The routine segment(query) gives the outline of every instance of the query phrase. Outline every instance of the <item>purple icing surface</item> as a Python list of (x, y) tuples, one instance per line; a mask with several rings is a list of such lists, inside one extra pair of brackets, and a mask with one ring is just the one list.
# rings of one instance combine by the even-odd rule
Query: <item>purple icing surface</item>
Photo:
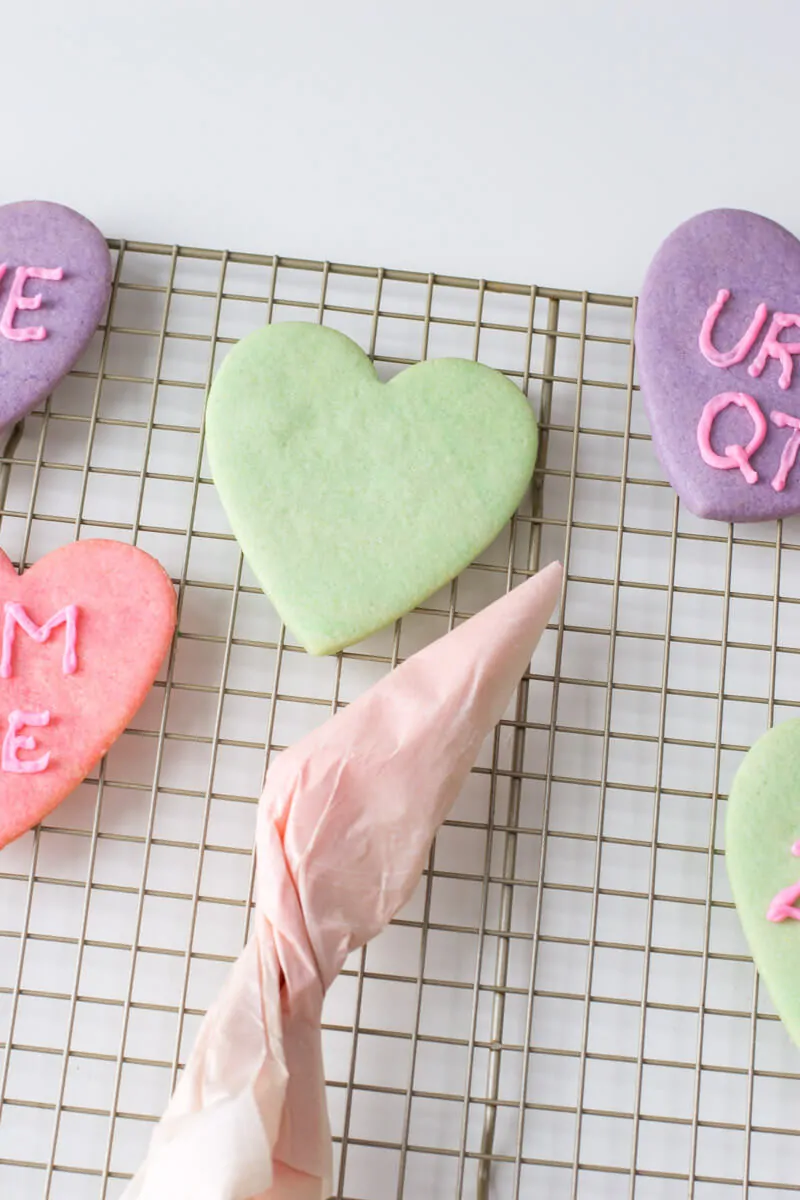
[[(641, 292), (635, 336), (641, 392), (651, 426), (654, 448), (669, 480), (688, 508), (699, 516), (732, 521), (770, 520), (800, 511), (800, 456), (782, 493), (770, 487), (791, 430), (777, 428), (769, 419), (773, 409), (800, 418), (800, 355), (795, 357), (791, 384), (785, 391), (779, 387), (780, 362), (770, 358), (760, 376), (752, 378), (747, 369), (756, 357), (776, 311), (800, 314), (800, 241), (776, 223), (747, 211), (718, 209), (695, 216), (677, 228), (664, 242), (651, 263)], [(697, 425), (706, 402), (718, 393), (744, 392), (755, 398), (768, 422), (766, 439), (750, 460), (760, 479), (749, 485), (739, 470), (717, 470), (703, 462), (697, 445)], [(768, 305), (767, 321), (743, 362), (722, 370), (706, 362), (697, 342), (705, 314), (722, 288), (730, 290), (730, 298), (718, 318), (712, 335), (715, 348), (728, 351), (742, 337), (760, 301)], [(753, 434), (753, 423), (741, 408), (729, 407), (715, 419), (711, 436), (712, 450), (723, 456), (728, 445), (746, 444)], [(785, 329), (778, 340), (800, 343), (800, 329)]]
[(70, 370), (91, 339), (107, 303), (111, 281), (111, 261), (106, 242), (99, 230), (79, 213), (58, 204), (38, 200), (0, 206), (0, 262), (8, 265), (0, 286), (0, 313), (6, 305), (17, 267), (29, 266), (64, 269), (62, 281), (28, 279), (24, 292), (25, 296), (43, 295), (39, 310), (16, 312), (13, 327), (44, 325), (48, 334), (42, 341), (12, 341), (0, 335), (0, 429), (19, 419), (51, 392), (59, 380)]

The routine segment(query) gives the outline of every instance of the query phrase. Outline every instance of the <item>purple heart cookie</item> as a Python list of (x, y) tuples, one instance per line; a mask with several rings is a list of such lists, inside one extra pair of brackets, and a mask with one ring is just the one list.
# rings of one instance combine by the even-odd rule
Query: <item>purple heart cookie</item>
[(58, 381), (70, 370), (91, 339), (107, 303), (111, 281), (111, 260), (106, 242), (99, 230), (79, 213), (53, 202), (31, 201), (0, 206), (0, 430), (21, 418), (53, 390)]
[(770, 520), (800, 511), (800, 311), (800, 242), (780, 225), (749, 211), (718, 209), (695, 216), (677, 228), (661, 246), (651, 264), (641, 292), (635, 336), (642, 395), (651, 426), (654, 448), (669, 480), (689, 509), (699, 516), (728, 521)]

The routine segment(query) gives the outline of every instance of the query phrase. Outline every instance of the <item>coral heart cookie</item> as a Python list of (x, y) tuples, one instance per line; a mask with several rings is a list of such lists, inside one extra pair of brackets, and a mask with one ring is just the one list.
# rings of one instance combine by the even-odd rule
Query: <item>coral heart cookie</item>
[(0, 740), (0, 848), (42, 819), (80, 782), (121, 733), (146, 696), (170, 643), (175, 624), (176, 606), (174, 588), (161, 566), (145, 552), (118, 541), (92, 540), (70, 544), (48, 555), (20, 576), (0, 550)]
[(537, 426), (529, 404), (514, 383), (489, 368), (467, 360), (443, 359), (413, 365), (383, 385), (369, 359), (355, 343), (333, 329), (289, 322), (259, 330), (241, 341), (226, 358), (211, 388), (206, 423), (212, 473), (236, 537), (261, 584), (288, 625), (312, 654), (330, 653), (362, 639), (414, 607), (457, 574), (494, 539), (517, 506), (532, 475), (537, 450)]
[(722, 209), (697, 215), (677, 228), (658, 250), (644, 281), (638, 312), (636, 342), (642, 393), (651, 426), (654, 447), (668, 478), (688, 508), (700, 516), (733, 521), (756, 521), (782, 517), (800, 510), (800, 368), (794, 365), (800, 350), (800, 242), (785, 229), (764, 217), (745, 211)]
[(734, 780), (729, 799), (726, 828), (726, 862), (734, 899), (753, 958), (778, 1012), (795, 1043), (800, 1047), (800, 908), (796, 906), (800, 895), (800, 720), (792, 720), (773, 728), (756, 742), (746, 756)]
[(0, 206), (0, 430), (21, 418), (50, 393), (61, 378), (70, 370), (91, 339), (108, 299), (111, 280), (111, 261), (105, 239), (94, 225), (78, 213), (61, 205), (49, 202), (29, 201)]

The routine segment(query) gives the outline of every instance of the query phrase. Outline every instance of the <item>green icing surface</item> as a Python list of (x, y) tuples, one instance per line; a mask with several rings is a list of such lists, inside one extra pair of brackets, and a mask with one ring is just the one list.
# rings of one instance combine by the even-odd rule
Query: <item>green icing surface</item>
[(800, 720), (791, 720), (777, 726), (761, 737), (748, 752), (735, 778), (729, 798), (726, 826), (726, 863), (737, 910), (755, 962), (777, 1010), (794, 1042), (800, 1046), (800, 921), (789, 919), (777, 924), (765, 919), (771, 900), (782, 889), (800, 880), (800, 859), (791, 855), (792, 844), (800, 838)]
[(519, 503), (534, 469), (538, 436), (530, 405), (512, 382), (486, 366), (464, 360), (440, 359), (414, 365), (383, 385), (366, 355), (350, 339), (331, 329), (301, 322), (264, 327), (245, 338), (226, 357), (211, 388), (206, 418), (206, 434), (213, 477), (234, 532), (253, 571), (288, 626), (312, 654), (329, 653), (356, 642), (412, 609), (460, 572), (496, 537)]

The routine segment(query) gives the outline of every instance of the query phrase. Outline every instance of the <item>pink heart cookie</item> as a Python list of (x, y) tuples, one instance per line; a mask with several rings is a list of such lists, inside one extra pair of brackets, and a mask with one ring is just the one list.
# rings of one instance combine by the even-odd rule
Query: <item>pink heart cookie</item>
[(46, 556), (20, 577), (4, 553), (0, 554), (0, 848), (40, 821), (81, 782), (124, 729), (145, 698), (169, 646), (177, 619), (174, 586), (158, 562), (142, 550), (117, 541), (91, 540), (69, 544)]

